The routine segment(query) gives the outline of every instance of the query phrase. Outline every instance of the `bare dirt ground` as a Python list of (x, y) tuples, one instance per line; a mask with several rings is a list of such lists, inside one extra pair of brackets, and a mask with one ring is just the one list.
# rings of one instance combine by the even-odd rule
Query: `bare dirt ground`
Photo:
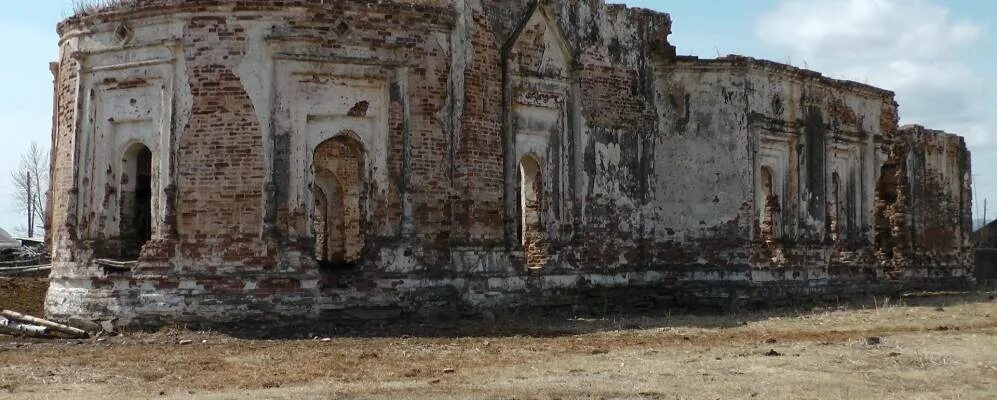
[(132, 333), (114, 337), (83, 340), (32, 341), (0, 336), (0, 398), (37, 399), (188, 399), (520, 399), (992, 399), (997, 397), (997, 304), (989, 294), (920, 297), (816, 309), (716, 315), (668, 315), (582, 319), (532, 317), (517, 319), (502, 317), (494, 326), (469, 328), (459, 326), (427, 336), (338, 337), (326, 340), (247, 340), (210, 332), (190, 332), (174, 328), (155, 333)]

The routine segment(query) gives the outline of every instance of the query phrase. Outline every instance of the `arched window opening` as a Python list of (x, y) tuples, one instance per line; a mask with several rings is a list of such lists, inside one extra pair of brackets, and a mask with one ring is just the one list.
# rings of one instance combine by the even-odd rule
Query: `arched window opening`
[(521, 183), (520, 192), (520, 198), (522, 214), (521, 229), (521, 239), (528, 265), (533, 268), (542, 267), (546, 261), (546, 249), (542, 226), (543, 196), (543, 185), (542, 170), (538, 161), (533, 156), (524, 156), (520, 162)]
[(119, 212), (119, 238), (121, 245), (121, 257), (128, 259), (138, 259), (142, 248), (151, 238), (152, 226), (152, 154), (147, 146), (140, 144), (134, 144), (125, 151), (122, 160)]
[(777, 236), (777, 226), (780, 216), (780, 210), (779, 198), (774, 185), (774, 178), (771, 168), (766, 166), (761, 168), (760, 174), (761, 196), (762, 205), (759, 209), (760, 213), (759, 217), (760, 235), (760, 239), (767, 244), (773, 244)]
[(361, 260), (364, 241), (364, 236), (361, 230), (364, 179), (364, 155), (361, 145), (354, 139), (345, 135), (341, 135), (325, 141), (316, 147), (313, 157), (313, 185), (312, 224), (315, 240), (315, 259), (324, 267), (346, 267), (354, 265)]

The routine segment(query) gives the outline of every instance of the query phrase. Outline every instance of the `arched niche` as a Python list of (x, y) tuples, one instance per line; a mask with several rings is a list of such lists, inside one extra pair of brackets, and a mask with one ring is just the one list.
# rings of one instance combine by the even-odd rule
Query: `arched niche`
[(314, 150), (312, 160), (312, 228), (315, 241), (315, 256), (317, 261), (326, 266), (349, 266), (361, 261), (365, 235), (363, 231), (365, 191), (366, 186), (365, 173), (365, 152), (362, 145), (355, 135), (345, 132), (320, 143)]
[(152, 237), (152, 151), (142, 143), (133, 143), (126, 148), (122, 155), (121, 161), (119, 191), (119, 228), (120, 254), (123, 259), (137, 259), (143, 247)]
[(830, 239), (834, 242), (838, 242), (842, 237), (842, 233), (845, 229), (842, 218), (841, 185), (841, 179), (838, 172), (834, 172), (832, 176), (830, 188), (828, 196), (828, 231)]
[(758, 222), (761, 242), (772, 243), (779, 237), (779, 223), (781, 219), (781, 209), (779, 192), (777, 184), (778, 181), (775, 176), (772, 168), (768, 166), (761, 166), (759, 173), (759, 177)]
[(546, 257), (546, 245), (544, 223), (543, 217), (545, 208), (544, 197), (544, 185), (543, 168), (537, 157), (531, 154), (522, 157), (519, 162), (520, 179), (519, 190), (520, 208), (521, 212), (520, 221), (520, 239), (527, 258), (527, 266), (534, 268), (542, 267)]
[(576, 166), (580, 152), (578, 133), (581, 129), (580, 105), (577, 101), (577, 74), (575, 62), (575, 51), (566, 38), (553, 14), (539, 2), (534, 4), (502, 49), (504, 76), (503, 140), (505, 189), (506, 239), (509, 248), (515, 248), (523, 239), (522, 204), (517, 204), (515, 200), (521, 196), (521, 172), (523, 160), (530, 156), (533, 161), (544, 160), (536, 164), (549, 185), (544, 186), (547, 221), (542, 221), (549, 229), (548, 241), (559, 242), (557, 227), (570, 220), (577, 207), (572, 194), (577, 192), (578, 178), (569, 171)]

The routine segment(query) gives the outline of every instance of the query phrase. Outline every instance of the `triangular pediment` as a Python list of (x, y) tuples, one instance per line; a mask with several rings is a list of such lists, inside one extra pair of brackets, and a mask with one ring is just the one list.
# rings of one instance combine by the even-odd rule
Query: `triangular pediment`
[(522, 23), (514, 33), (509, 42), (505, 47), (504, 55), (514, 74), (527, 76), (556, 77), (566, 78), (569, 74), (574, 61), (574, 54), (563, 33), (553, 16), (546, 7), (540, 4), (535, 4)]

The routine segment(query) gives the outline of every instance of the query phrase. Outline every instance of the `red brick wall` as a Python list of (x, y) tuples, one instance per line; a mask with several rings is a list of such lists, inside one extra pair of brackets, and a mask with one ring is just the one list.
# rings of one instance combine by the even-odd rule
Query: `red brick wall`
[(75, 222), (72, 212), (72, 196), (71, 191), (74, 186), (73, 154), (75, 146), (78, 74), (79, 65), (68, 53), (67, 49), (63, 47), (58, 73), (58, 78), (55, 84), (58, 93), (57, 114), (54, 120), (56, 132), (54, 139), (52, 155), (53, 172), (50, 179), (51, 213), (54, 245), (53, 249), (53, 261), (72, 261), (71, 247), (74, 240)]
[(654, 128), (656, 118), (649, 100), (645, 97), (645, 93), (638, 76), (638, 71), (631, 67), (596, 65), (586, 63), (580, 71), (579, 76), (582, 92), (583, 107), (587, 119), (591, 124), (608, 128), (621, 128), (636, 133)]
[(564, 52), (557, 44), (553, 43), (548, 47), (546, 40), (548, 29), (559, 30), (559, 26), (549, 27), (544, 17), (539, 16), (520, 32), (515, 45), (511, 50), (509, 56), (512, 73), (522, 76), (535, 77), (552, 77), (556, 78), (567, 77), (568, 73), (562, 66), (544, 65), (545, 58), (554, 57), (555, 59), (563, 56), (563, 54), (551, 54), (547, 52)]
[(217, 255), (228, 261), (238, 261), (260, 253), (259, 237), (262, 224), (262, 194), (264, 167), (263, 162), (262, 133), (253, 104), (234, 69), (244, 54), (245, 30), (237, 24), (229, 24), (225, 18), (195, 17), (186, 27), (183, 39), (193, 102), (190, 120), (180, 135), (177, 152), (178, 196), (178, 228), (185, 255), (193, 257), (206, 254)]
[(501, 124), (502, 94), (502, 67), (499, 51), (499, 45), (496, 41), (487, 15), (475, 12), (473, 16), (474, 26), (471, 41), (473, 48), (470, 64), (465, 76), (464, 103), (455, 170), (454, 225), (468, 241), (500, 242), (503, 237), (503, 158)]

